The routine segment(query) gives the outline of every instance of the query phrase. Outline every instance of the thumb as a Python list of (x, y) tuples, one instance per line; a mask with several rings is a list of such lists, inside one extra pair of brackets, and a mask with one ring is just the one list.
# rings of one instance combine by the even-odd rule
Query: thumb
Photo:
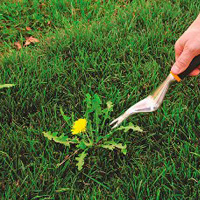
[(174, 74), (179, 74), (186, 70), (190, 63), (193, 59), (195, 57), (192, 53), (191, 55), (191, 51), (187, 50), (184, 50), (180, 56), (179, 56), (177, 60), (172, 67), (171, 70)]

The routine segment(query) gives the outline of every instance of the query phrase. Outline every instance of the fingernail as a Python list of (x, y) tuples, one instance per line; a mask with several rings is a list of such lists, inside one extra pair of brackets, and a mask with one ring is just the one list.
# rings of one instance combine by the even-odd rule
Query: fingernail
[(171, 70), (174, 74), (178, 74), (180, 71), (179, 67), (176, 65), (174, 65)]

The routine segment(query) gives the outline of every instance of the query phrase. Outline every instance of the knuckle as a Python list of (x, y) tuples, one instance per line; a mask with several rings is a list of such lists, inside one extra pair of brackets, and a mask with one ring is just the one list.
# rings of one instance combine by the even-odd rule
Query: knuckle
[(194, 54), (196, 51), (196, 49), (194, 47), (190, 47), (189, 49), (188, 47), (188, 51), (190, 54)]
[(184, 59), (180, 58), (177, 62), (177, 66), (180, 68), (182, 68), (186, 67), (186, 61)]
[(197, 54), (200, 49), (200, 48), (195, 45), (191, 44), (192, 45), (187, 46), (187, 49), (188, 53), (193, 55)]

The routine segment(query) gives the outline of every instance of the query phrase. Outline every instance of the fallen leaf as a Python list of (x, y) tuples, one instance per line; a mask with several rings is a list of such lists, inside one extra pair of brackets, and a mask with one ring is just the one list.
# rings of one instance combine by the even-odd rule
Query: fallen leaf
[(17, 50), (19, 50), (23, 47), (22, 46), (19, 41), (17, 42), (15, 42), (14, 45), (16, 46)]
[(25, 46), (27, 46), (31, 44), (31, 43), (35, 43), (40, 41), (38, 39), (31, 36), (27, 38), (26, 37), (26, 41), (24, 45)]
[(28, 40), (27, 39), (24, 45), (25, 46), (27, 46), (32, 43)]
[(39, 6), (40, 9), (42, 9), (42, 7), (46, 5), (45, 3), (41, 3)]
[(33, 30), (29, 27), (26, 27), (27, 32), (28, 31)]
[(16, 28), (17, 30), (21, 32), (21, 28), (17, 27)]

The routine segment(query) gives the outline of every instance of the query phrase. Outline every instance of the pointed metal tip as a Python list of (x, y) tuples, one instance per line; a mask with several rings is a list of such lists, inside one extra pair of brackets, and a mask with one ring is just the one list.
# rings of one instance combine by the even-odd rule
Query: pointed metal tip
[(112, 121), (109, 125), (111, 126), (118, 120), (116, 119)]
[[(119, 125), (118, 119), (113, 120), (109, 125), (111, 126), (114, 125), (111, 129), (111, 130), (115, 128)], [(114, 124), (115, 124), (115, 125)]]
[(112, 130), (117, 127), (118, 127), (120, 123), (116, 123), (111, 129)]
[[(128, 116), (125, 114), (119, 116), (120, 116), (111, 122), (110, 125), (114, 125), (112, 128), (113, 129), (119, 126)], [(116, 124), (115, 123), (116, 123)], [(115, 125), (114, 124), (115, 124)]]

